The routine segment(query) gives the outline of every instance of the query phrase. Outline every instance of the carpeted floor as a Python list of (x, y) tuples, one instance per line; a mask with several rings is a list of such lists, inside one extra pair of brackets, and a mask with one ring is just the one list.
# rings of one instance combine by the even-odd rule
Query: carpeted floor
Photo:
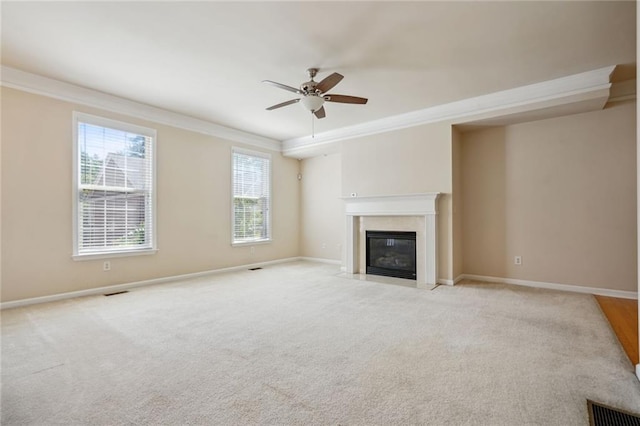
[(265, 268), (149, 287), (110, 297), (95, 296), (2, 311), (2, 424), (155, 425), (211, 424), (230, 425), (273, 424), (361, 425), (365, 424), (588, 425), (587, 398), (630, 411), (640, 407), (640, 382), (592, 296), (493, 284), (468, 284), (438, 287), (432, 291), (339, 277), (336, 266), (297, 261)]

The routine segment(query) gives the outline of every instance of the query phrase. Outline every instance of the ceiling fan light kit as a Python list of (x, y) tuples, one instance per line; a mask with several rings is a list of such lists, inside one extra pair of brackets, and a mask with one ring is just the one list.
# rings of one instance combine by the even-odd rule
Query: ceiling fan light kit
[(316, 112), (318, 110), (323, 106), (325, 99), (315, 94), (311, 94), (306, 96), (301, 99), (301, 103), (304, 108), (312, 112)]
[(368, 99), (354, 96), (326, 94), (344, 78), (340, 73), (333, 73), (319, 82), (315, 82), (314, 78), (317, 74), (318, 68), (310, 68), (307, 70), (310, 80), (301, 84), (299, 89), (269, 80), (263, 80), (263, 82), (288, 91), (302, 95), (301, 98), (289, 100), (266, 108), (268, 110), (273, 110), (296, 103), (300, 103), (304, 108), (320, 119), (325, 117), (324, 102), (333, 102), (355, 104), (366, 104)]

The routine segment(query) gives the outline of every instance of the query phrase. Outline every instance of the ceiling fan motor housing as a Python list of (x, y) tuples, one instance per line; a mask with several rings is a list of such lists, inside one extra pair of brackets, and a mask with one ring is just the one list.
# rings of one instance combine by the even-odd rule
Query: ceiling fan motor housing
[(303, 82), (300, 88), (305, 94), (311, 94), (316, 93), (316, 87), (318, 83), (312, 80), (309, 81), (304, 83)]

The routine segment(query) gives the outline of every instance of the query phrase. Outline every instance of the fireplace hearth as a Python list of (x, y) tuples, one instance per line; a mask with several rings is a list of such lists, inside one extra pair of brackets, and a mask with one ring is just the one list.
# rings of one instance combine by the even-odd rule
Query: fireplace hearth
[(386, 276), (416, 280), (416, 232), (386, 231), (366, 231), (366, 273), (369, 274)]

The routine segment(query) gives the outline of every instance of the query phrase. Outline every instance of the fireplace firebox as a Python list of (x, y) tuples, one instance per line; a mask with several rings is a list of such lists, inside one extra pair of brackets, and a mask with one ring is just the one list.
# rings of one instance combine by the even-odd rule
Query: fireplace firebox
[(386, 231), (366, 231), (366, 273), (369, 274), (386, 276), (416, 280), (416, 232)]

